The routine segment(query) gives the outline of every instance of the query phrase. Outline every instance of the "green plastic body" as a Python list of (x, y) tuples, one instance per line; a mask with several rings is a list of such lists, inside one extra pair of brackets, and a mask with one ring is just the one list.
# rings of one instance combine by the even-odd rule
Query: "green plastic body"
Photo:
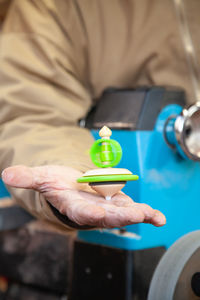
[(115, 166), (120, 162), (122, 155), (122, 149), (120, 145), (117, 141), (110, 139), (102, 138), (104, 139), (99, 139), (95, 141), (90, 150), (90, 154), (92, 162), (97, 166), (103, 168), (111, 167)]
[(77, 179), (77, 182), (82, 183), (103, 182), (107, 182), (112, 181), (110, 182), (125, 181), (130, 181), (137, 180), (140, 178), (136, 175), (130, 174), (125, 175), (121, 174), (117, 175), (119, 174), (115, 175), (104, 175), (88, 176), (84, 176)]

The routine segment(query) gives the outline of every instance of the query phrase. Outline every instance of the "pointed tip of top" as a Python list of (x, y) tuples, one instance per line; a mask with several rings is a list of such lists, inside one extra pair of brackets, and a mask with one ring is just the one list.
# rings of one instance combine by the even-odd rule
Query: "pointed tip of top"
[(111, 134), (112, 136), (112, 132), (107, 126), (103, 126), (99, 132), (99, 136), (102, 138), (110, 138)]

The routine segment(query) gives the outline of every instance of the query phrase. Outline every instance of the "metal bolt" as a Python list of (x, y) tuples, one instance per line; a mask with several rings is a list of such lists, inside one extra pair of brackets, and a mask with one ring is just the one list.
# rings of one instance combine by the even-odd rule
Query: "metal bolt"
[(91, 270), (88, 266), (86, 269), (85, 267), (85, 272), (86, 274), (90, 274), (91, 272)]
[(107, 275), (107, 279), (111, 280), (113, 276), (112, 277), (112, 273), (109, 272)]

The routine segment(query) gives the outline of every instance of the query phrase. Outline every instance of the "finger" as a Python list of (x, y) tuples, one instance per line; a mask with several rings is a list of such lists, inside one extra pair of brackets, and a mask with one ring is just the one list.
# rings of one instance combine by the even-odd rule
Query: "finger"
[(140, 210), (134, 207), (128, 206), (130, 207), (118, 207), (114, 205), (110, 204), (101, 203), (100, 205), (105, 209), (106, 213), (106, 214), (103, 220), (102, 227), (110, 228), (117, 227), (122, 227), (124, 226), (138, 223), (143, 222), (145, 217), (143, 212)]
[(147, 223), (149, 223), (156, 226), (161, 226), (165, 225), (166, 221), (166, 219), (164, 215), (159, 211), (154, 209), (150, 206), (146, 204), (142, 203), (138, 203), (134, 202), (134, 207), (136, 207), (141, 210), (142, 210), (145, 216), (144, 222)]
[(40, 192), (44, 192), (55, 189), (63, 189), (76, 187), (77, 183), (75, 182), (78, 174), (80, 177), (80, 172), (70, 168), (66, 168), (61, 166), (50, 166), (52, 165), (47, 166), (33, 167), (28, 167), (20, 165), (21, 166), (16, 166), (10, 167), (6, 169), (2, 172), (2, 178), (5, 184), (15, 187), (20, 188), (32, 189), (36, 190)]
[[(49, 184), (53, 187), (53, 176), (50, 176), (52, 172), (52, 168), (49, 166), (33, 167), (29, 167), (21, 165), (10, 167), (9, 167), (2, 172), (2, 178), (5, 184), (6, 184), (13, 187), (20, 188), (33, 189), (38, 191), (45, 190), (46, 187), (47, 189), (47, 184)], [(54, 180), (57, 179), (56, 175), (55, 177), (54, 175)]]
[(155, 210), (154, 216), (152, 218), (149, 223), (153, 224), (153, 225), (158, 227), (162, 226), (166, 224), (166, 216), (165, 218), (164, 214), (157, 210)]
[(145, 223), (148, 223), (152, 224), (156, 226), (162, 226), (166, 224), (166, 219), (164, 215), (159, 211), (154, 209), (150, 206), (146, 204), (142, 203), (137, 203), (133, 201), (130, 197), (124, 194), (118, 193), (112, 199), (112, 203), (119, 207), (128, 206), (132, 206), (136, 208), (137, 208), (143, 212), (145, 217), (144, 220)]
[(10, 186), (22, 188), (34, 188), (34, 180), (33, 176), (32, 169), (28, 167), (20, 165), (21, 166), (17, 166), (6, 168), (2, 173), (2, 179), (4, 183)]
[(138, 203), (134, 202), (132, 205), (137, 208), (141, 210), (144, 213), (145, 217), (144, 221), (148, 222), (149, 221), (153, 218), (155, 214), (155, 210), (150, 206), (146, 204), (142, 203)]

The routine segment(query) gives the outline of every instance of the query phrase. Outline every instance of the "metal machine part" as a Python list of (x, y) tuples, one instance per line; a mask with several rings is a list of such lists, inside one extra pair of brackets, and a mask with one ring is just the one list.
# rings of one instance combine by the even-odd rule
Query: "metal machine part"
[(188, 22), (184, 0), (173, 0), (179, 25), (180, 31), (188, 65), (188, 69), (193, 87), (194, 95), (196, 104), (192, 106), (188, 109), (184, 109), (181, 115), (176, 120), (174, 125), (176, 136), (178, 143), (177, 145), (179, 152), (182, 156), (186, 156), (195, 161), (200, 161), (200, 70), (196, 50), (194, 46)]
[(164, 133), (165, 139), (168, 145), (177, 150), (180, 155), (185, 158), (188, 158), (194, 161), (200, 161), (200, 104), (196, 103), (187, 109), (183, 109), (180, 115), (176, 116), (170, 116), (167, 120), (165, 124)]
[(186, 155), (191, 159), (196, 161), (200, 161), (200, 105), (195, 104), (195, 105), (189, 107), (189, 109), (185, 109), (183, 110), (181, 115), (177, 118), (174, 125), (176, 137), (179, 144), (183, 150)]
[(195, 300), (200, 298), (200, 232), (199, 230), (193, 232), (186, 235), (181, 238), (170, 247), (168, 251), (164, 254), (159, 263), (155, 271), (151, 282), (148, 296), (148, 300), (189, 300)]

